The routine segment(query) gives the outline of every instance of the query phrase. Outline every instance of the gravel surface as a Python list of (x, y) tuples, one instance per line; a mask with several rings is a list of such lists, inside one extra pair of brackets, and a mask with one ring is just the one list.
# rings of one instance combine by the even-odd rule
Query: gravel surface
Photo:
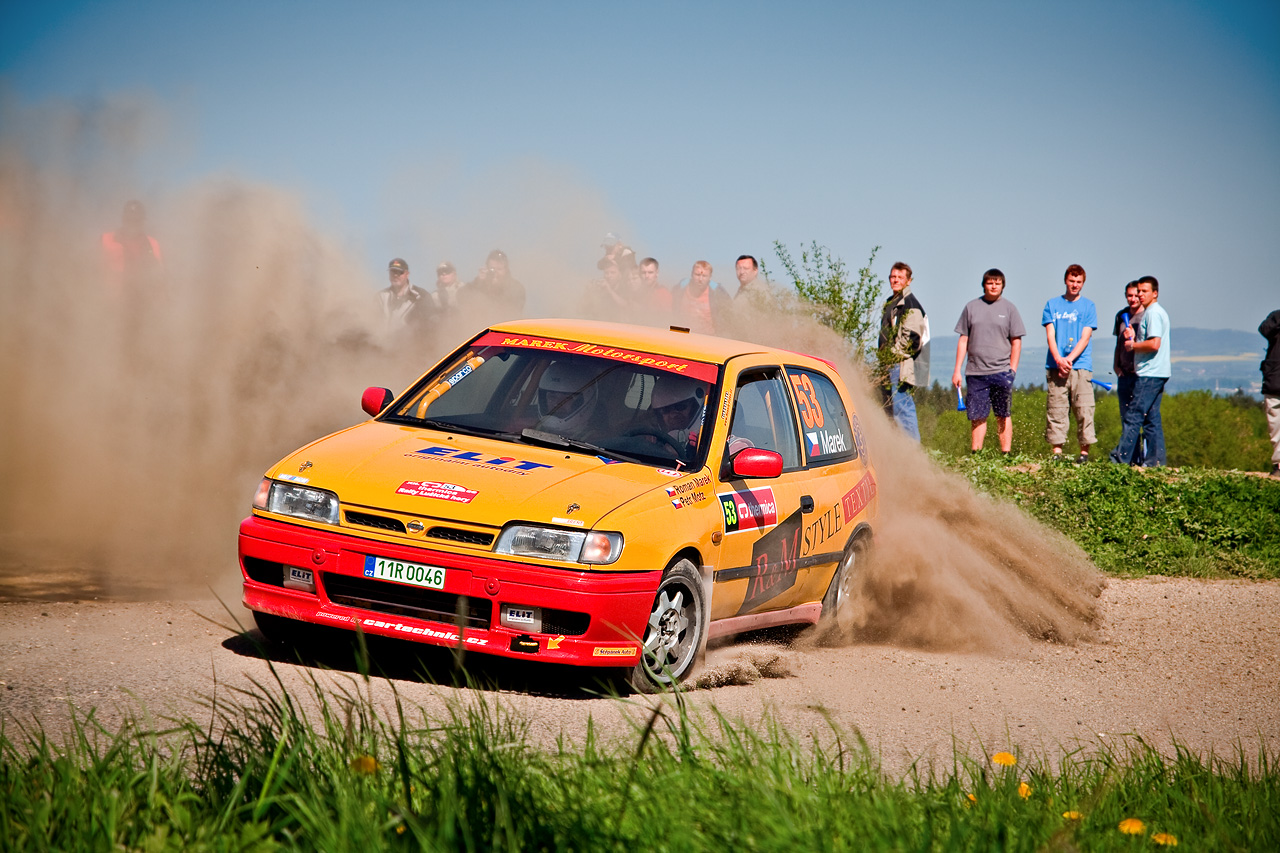
[[(995, 653), (928, 651), (880, 645), (810, 648), (797, 644), (739, 642), (712, 650), (701, 683), (714, 685), (689, 692), (690, 706), (753, 722), (769, 714), (795, 735), (826, 730), (829, 723), (860, 733), (891, 769), (911, 759), (950, 759), (954, 742), (970, 752), (1012, 748), (1053, 757), (1066, 750), (1140, 738), (1163, 750), (1176, 742), (1200, 754), (1233, 755), (1238, 746), (1255, 758), (1259, 749), (1280, 750), (1280, 583), (1149, 578), (1110, 581), (1101, 598), (1103, 618), (1096, 640), (1069, 645), (1027, 640)], [(312, 677), (342, 690), (359, 678), (349, 655), (332, 652), (298, 659), (290, 650), (274, 648), (265, 656), (255, 633), (240, 632), (235, 621), (252, 624), (243, 610), (231, 614), (217, 601), (123, 602), (0, 602), (0, 636), (5, 652), (0, 671), (0, 714), (6, 726), (38, 724), (53, 733), (64, 727), (70, 708), (94, 708), (109, 726), (143, 709), (153, 715), (188, 714), (206, 720), (210, 696), (226, 700), (234, 689), (272, 683), (271, 662), (285, 684), (303, 687)], [(471, 656), (471, 671), (489, 686), (473, 691), (449, 687), (454, 663), (451, 653), (393, 641), (373, 641), (372, 656), (390, 678), (372, 683), (374, 701), (389, 700), (393, 693), (432, 714), (445, 713), (448, 702), (482, 695), (502, 701), (532, 722), (535, 736), (581, 741), (589, 717), (600, 735), (628, 738), (655, 698), (601, 699), (595, 682), (580, 670)]]

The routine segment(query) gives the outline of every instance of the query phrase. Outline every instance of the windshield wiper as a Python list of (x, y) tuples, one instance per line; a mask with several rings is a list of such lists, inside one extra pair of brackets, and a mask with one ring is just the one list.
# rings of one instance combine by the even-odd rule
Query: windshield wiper
[(512, 433), (469, 426), (433, 419), (414, 419), (413, 423), (451, 432), (456, 432), (479, 437), (494, 438), (513, 441), (520, 437)]
[(554, 433), (546, 432), (526, 427), (519, 435), (527, 441), (538, 444), (572, 449), (596, 455), (604, 456), (610, 459), (639, 464), (643, 464), (640, 459), (587, 442), (574, 439)]

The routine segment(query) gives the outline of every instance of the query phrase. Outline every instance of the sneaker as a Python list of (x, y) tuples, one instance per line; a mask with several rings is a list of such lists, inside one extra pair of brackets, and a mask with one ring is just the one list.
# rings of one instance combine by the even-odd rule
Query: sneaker
[(1280, 463), (1276, 463), (1278, 464), (1273, 465), (1272, 469), (1269, 474), (1269, 477), (1273, 479), (1280, 479)]
[(1068, 458), (1065, 453), (1059, 452), (1051, 454), (1051, 460), (1056, 463), (1061, 463), (1067, 461)]
[(1081, 453), (1074, 461), (1078, 464), (1084, 464), (1088, 463), (1090, 458), (1088, 453)]

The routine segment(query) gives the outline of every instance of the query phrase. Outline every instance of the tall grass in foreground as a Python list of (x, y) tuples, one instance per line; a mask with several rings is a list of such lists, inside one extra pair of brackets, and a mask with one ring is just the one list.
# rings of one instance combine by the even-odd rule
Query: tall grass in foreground
[(111, 732), (91, 712), (78, 714), (69, 737), (56, 741), (40, 730), (0, 729), (0, 848), (6, 850), (371, 851), (386, 850), (713, 850), (1149, 850), (1172, 841), (1198, 851), (1280, 849), (1280, 782), (1273, 755), (1198, 758), (1182, 750), (1168, 760), (1140, 742), (1090, 755), (1020, 761), (1008, 752), (974, 760), (959, 753), (944, 769), (917, 767), (902, 778), (888, 778), (863, 742), (834, 729), (798, 739), (773, 722), (753, 727), (715, 715), (693, 718), (678, 695), (639, 715), (644, 721), (626, 742), (602, 743), (589, 727), (580, 743), (543, 748), (530, 744), (527, 723), (490, 694), (470, 693), (437, 720), (397, 700), (385, 719), (359, 688), (324, 690), (315, 681), (306, 696), (258, 687), (212, 708), (209, 723), (183, 718), (160, 730), (139, 717)]

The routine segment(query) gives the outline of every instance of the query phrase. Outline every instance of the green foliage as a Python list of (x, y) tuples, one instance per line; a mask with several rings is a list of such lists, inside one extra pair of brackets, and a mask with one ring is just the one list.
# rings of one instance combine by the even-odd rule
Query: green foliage
[[(1138, 740), (1066, 756), (1056, 764), (1022, 757), (1009, 767), (957, 751), (944, 774), (918, 763), (904, 779), (888, 777), (865, 742), (837, 728), (796, 737), (770, 719), (747, 725), (711, 712), (708, 720), (687, 715), (681, 696), (653, 708), (630, 740), (600, 744), (588, 724), (583, 745), (542, 749), (529, 742), (529, 723), (484, 694), (462, 694), (442, 720), (399, 704), (387, 722), (365, 689), (324, 691), (313, 683), (314, 695), (246, 691), (237, 704), (216, 706), (212, 726), (179, 720), (169, 731), (153, 733), (135, 721), (113, 734), (83, 716), (65, 747), (39, 733), (16, 739), (0, 728), (0, 835), (5, 850), (277, 851), (490, 850), (622, 851), (653, 850), (1114, 850), (1151, 849), (1153, 832), (1168, 833), (1189, 850), (1277, 849), (1280, 844), (1280, 777), (1271, 754), (1204, 759), (1180, 749), (1168, 759)], [(1117, 827), (1126, 818), (1144, 822), (1141, 836), (1124, 835)]]
[(807, 247), (802, 246), (798, 264), (783, 243), (775, 241), (773, 245), (785, 273), (802, 299), (811, 305), (814, 315), (821, 323), (837, 332), (850, 346), (849, 354), (857, 364), (874, 356), (879, 328), (880, 293), (883, 281), (870, 271), (880, 246), (874, 247), (866, 265), (857, 271), (857, 279), (851, 281), (844, 261), (831, 255), (830, 250), (814, 241)]
[(1007, 461), (988, 454), (950, 458), (936, 454), (940, 462), (962, 474), (984, 492), (1013, 501), (1032, 515), (1076, 541), (1103, 571), (1122, 576), (1162, 575), (1203, 577), (1280, 578), (1280, 483), (1261, 477), (1199, 469), (1142, 469), (1104, 463), (1079, 466), (1061, 463), (1035, 462), (1023, 456)]

